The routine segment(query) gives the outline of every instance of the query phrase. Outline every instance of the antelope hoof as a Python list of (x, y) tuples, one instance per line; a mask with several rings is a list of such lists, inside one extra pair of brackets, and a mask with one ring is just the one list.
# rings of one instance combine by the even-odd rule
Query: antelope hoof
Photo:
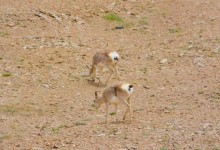
[(108, 83), (108, 82), (107, 80), (104, 84), (106, 87)]
[(119, 80), (120, 80), (120, 76), (118, 75), (116, 75), (116, 79)]

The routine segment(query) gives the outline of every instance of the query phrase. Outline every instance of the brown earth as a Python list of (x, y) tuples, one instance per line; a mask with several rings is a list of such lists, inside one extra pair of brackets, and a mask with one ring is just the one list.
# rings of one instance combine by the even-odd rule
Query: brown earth
[[(72, 0), (63, 1), (51, 0), (34, 1), (28, 0), (0, 0), (0, 7), (0, 132), (0, 149), (30, 149), (34, 150), (49, 149), (115, 149), (182, 150), (187, 150), (220, 150), (220, 43), (220, 5), (219, 0), (126, 0), (122, 1), (104, 0), (92, 0), (88, 1)], [(89, 84), (83, 74), (88, 71), (86, 65), (91, 65), (92, 57), (94, 53), (101, 50), (117, 50), (121, 56), (119, 71), (122, 79), (135, 85), (135, 92), (132, 98), (134, 114), (133, 122), (123, 121), (115, 122), (115, 116), (110, 116), (110, 125), (104, 125), (104, 107), (98, 112), (92, 107), (95, 90), (101, 90), (105, 87), (100, 87)], [(108, 12), (113, 12), (121, 17), (123, 21), (109, 21), (103, 18)], [(119, 25), (123, 25), (125, 29), (114, 29)], [(125, 108), (120, 107), (120, 119)], [(109, 84), (113, 83), (117, 79), (112, 79)]]

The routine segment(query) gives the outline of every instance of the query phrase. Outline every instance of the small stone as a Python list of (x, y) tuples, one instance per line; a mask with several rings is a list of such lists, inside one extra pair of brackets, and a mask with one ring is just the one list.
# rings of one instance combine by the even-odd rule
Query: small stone
[(99, 134), (96, 136), (105, 136), (105, 134), (103, 133)]
[(43, 148), (37, 147), (32, 147), (33, 150), (43, 150)]
[(115, 29), (124, 29), (124, 27), (122, 26), (116, 26)]
[(24, 50), (28, 49), (29, 50), (37, 48), (34, 46), (24, 46), (23, 48)]
[(51, 87), (49, 85), (45, 83), (44, 85), (43, 83), (43, 87), (47, 88)]
[(162, 139), (158, 139), (159, 143), (160, 142), (164, 141)]
[(180, 53), (179, 53), (178, 57), (183, 57), (184, 55), (184, 53), (182, 52)]
[(168, 63), (168, 61), (165, 57), (164, 59), (160, 60), (160, 64), (163, 64), (164, 65)]
[(220, 49), (220, 47), (214, 49), (213, 48), (212, 53), (217, 54), (219, 53)]
[(126, 148), (131, 150), (132, 148), (133, 150), (139, 148), (137, 146), (129, 144), (128, 145), (127, 143)]
[(190, 45), (186, 48), (189, 50), (190, 50), (195, 46), (191, 45)]
[(10, 23), (6, 25), (10, 26), (8, 27), (13, 27), (17, 25), (13, 22)]
[(133, 15), (134, 17), (135, 13), (134, 12), (128, 11), (127, 14), (129, 15)]
[(200, 57), (195, 57), (197, 58), (194, 58), (193, 62), (196, 66), (200, 67), (204, 67), (206, 65), (203, 64), (204, 58)]
[(143, 85), (144, 88), (146, 89), (150, 89), (152, 87)]
[(63, 47), (65, 47), (69, 46), (69, 42), (67, 41), (63, 41), (62, 44)]
[(212, 124), (208, 123), (204, 123), (203, 128), (206, 129), (209, 127), (212, 127)]
[(53, 147), (54, 149), (58, 149), (59, 147), (55, 145)]
[(108, 10), (111, 11), (113, 10), (116, 4), (117, 3), (113, 2), (112, 3), (108, 5)]
[(88, 77), (89, 76), (89, 72), (82, 72), (81, 71), (80, 76), (84, 77)]
[(80, 46), (75, 43), (71, 43), (71, 47), (74, 48), (79, 48)]
[(81, 20), (77, 20), (77, 24), (81, 25), (85, 25), (86, 24), (85, 21), (84, 21), (80, 19)]

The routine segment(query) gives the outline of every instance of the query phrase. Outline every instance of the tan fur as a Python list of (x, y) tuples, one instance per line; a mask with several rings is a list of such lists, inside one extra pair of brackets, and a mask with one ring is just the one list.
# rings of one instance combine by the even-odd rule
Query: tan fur
[[(110, 69), (110, 72), (106, 79), (104, 84), (107, 85), (108, 81), (112, 78), (115, 73), (116, 76), (118, 80), (119, 78), (119, 76), (117, 66), (117, 61), (112, 60), (108, 54), (112, 52), (110, 51), (106, 51), (102, 52), (97, 52), (93, 57), (92, 68), (91, 66), (90, 72), (89, 74), (93, 82), (94, 80), (95, 82), (97, 67), (99, 70), (101, 75), (104, 73), (102, 71), (104, 67), (108, 69), (109, 71)], [(101, 82), (101, 76), (100, 78), (99, 82)]]
[[(118, 112), (118, 105), (120, 104), (124, 104), (127, 108), (127, 109), (123, 117), (123, 121), (129, 111), (130, 117), (130, 121), (132, 121), (132, 114), (130, 98), (132, 94), (133, 93), (129, 93), (122, 89), (122, 85), (127, 84), (129, 83), (121, 82), (119, 82), (114, 84), (113, 85), (108, 87), (104, 89), (101, 95), (101, 96), (96, 97), (95, 102), (95, 106), (97, 109), (101, 107), (102, 104), (105, 104), (106, 110), (106, 118), (105, 122), (108, 123), (108, 117), (109, 109), (109, 105), (114, 105), (115, 107), (116, 119), (118, 122), (117, 110)], [(130, 84), (128, 84), (132, 86), (132, 90), (133, 90), (133, 86)]]

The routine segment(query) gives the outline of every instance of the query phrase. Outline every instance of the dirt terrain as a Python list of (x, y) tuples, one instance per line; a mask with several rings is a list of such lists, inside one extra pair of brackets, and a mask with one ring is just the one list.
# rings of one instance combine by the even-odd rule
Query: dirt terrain
[[(220, 4), (219, 0), (111, 0), (30, 0), (0, 0), (0, 7), (0, 150), (7, 150), (18, 149), (25, 150), (73, 149), (82, 150), (88, 149), (107, 150), (111, 149), (118, 150), (132, 150), (136, 149), (147, 150), (220, 150)], [(94, 92), (102, 90), (105, 86), (97, 86), (88, 82), (88, 77), (83, 76), (88, 73), (87, 65), (91, 65), (93, 54), (101, 50), (115, 50), (121, 55), (119, 71), (121, 79), (134, 85), (135, 92), (131, 99), (134, 113), (133, 122), (129, 123), (128, 118), (122, 122), (122, 114), (125, 110), (124, 106), (119, 107), (120, 122), (116, 122), (112, 112), (109, 118), (110, 124), (104, 124), (104, 107), (98, 112), (93, 108)], [(118, 80), (112, 79), (109, 85)], [(118, 26), (123, 29), (114, 29)]]

